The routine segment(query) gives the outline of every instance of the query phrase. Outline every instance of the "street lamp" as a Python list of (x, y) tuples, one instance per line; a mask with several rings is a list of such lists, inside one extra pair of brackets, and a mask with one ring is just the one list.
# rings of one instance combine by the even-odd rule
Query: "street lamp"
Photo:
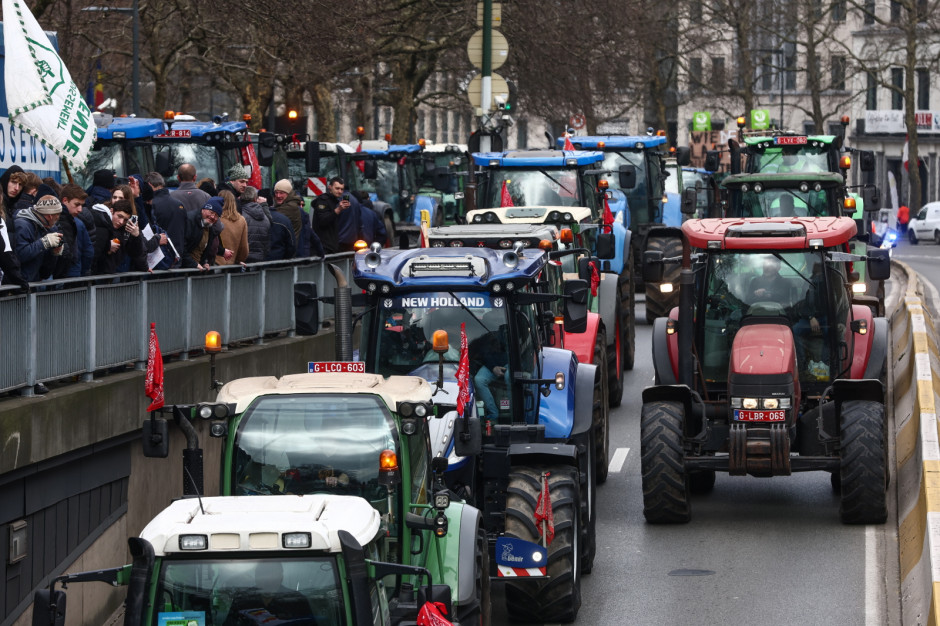
[(131, 8), (121, 7), (92, 6), (83, 8), (82, 11), (94, 11), (113, 12), (132, 15), (132, 90), (133, 110), (134, 116), (140, 116), (139, 66), (140, 61), (139, 48), (139, 0), (132, 0), (132, 4)]

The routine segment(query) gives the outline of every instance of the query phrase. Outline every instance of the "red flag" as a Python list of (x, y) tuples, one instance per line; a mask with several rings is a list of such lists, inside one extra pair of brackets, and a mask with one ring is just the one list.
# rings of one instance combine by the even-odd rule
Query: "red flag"
[(590, 281), (591, 295), (595, 298), (598, 294), (598, 287), (600, 283), (600, 278), (598, 270), (596, 264), (593, 262), (590, 263), (591, 275)]
[(467, 336), (465, 330), (465, 323), (461, 322), (461, 345), (459, 363), (456, 375), (456, 379), (458, 383), (457, 410), (459, 416), (462, 417), (465, 409), (465, 404), (469, 402), (469, 366)]
[(507, 185), (510, 181), (504, 179), (501, 191), (501, 196), (500, 207), (512, 207), (514, 206), (511, 195), (508, 190)]
[[(356, 160), (355, 163), (361, 173), (364, 173), (365, 165), (363, 160)], [(356, 151), (358, 153), (362, 152), (362, 142), (360, 138)]]
[(903, 146), (901, 159), (903, 166), (905, 170), (909, 170), (909, 137), (906, 136), (905, 142)]
[(609, 203), (605, 192), (604, 204), (603, 219), (603, 223), (605, 226), (605, 232), (612, 232), (612, 224), (614, 223), (615, 219), (609, 206)]
[(448, 620), (443, 616), (446, 611), (444, 604), (439, 602), (433, 603), (429, 601), (424, 604), (420, 610), (417, 619), (417, 626), (453, 626), (452, 622)]
[[(535, 512), (535, 518), (540, 534), (546, 537), (546, 546), (552, 543), (554, 536), (554, 518), (549, 490), (549, 479), (550, 473), (545, 472), (542, 476), (542, 489), (539, 495)], [(542, 527), (546, 527), (544, 531)]]
[(146, 411), (153, 411), (164, 406), (164, 374), (163, 361), (155, 328), (155, 323), (151, 323), (149, 343), (148, 360), (145, 381), (145, 395), (153, 400)]
[(575, 148), (570, 140), (570, 134), (566, 132), (564, 134), (565, 141), (564, 145), (563, 150), (575, 150)]

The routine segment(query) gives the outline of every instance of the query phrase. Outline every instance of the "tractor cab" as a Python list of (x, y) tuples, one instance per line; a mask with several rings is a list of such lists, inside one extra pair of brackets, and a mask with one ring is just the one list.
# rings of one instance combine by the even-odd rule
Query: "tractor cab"
[(855, 199), (846, 197), (844, 181), (840, 174), (820, 172), (815, 173), (798, 172), (774, 174), (737, 174), (726, 177), (722, 182), (722, 188), (728, 191), (725, 198), (726, 206), (725, 217), (745, 218), (758, 217), (824, 217), (854, 214)]

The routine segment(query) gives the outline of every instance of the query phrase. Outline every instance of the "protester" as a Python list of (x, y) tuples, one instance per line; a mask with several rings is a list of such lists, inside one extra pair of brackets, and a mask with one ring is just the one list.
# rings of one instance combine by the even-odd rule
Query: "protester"
[[(316, 197), (313, 202), (314, 212), (314, 229), (320, 240), (325, 254), (333, 254), (340, 251), (339, 233), (341, 216), (354, 207), (358, 209), (358, 201), (345, 192), (345, 182), (341, 177), (335, 176), (328, 181), (328, 188), (326, 192)], [(348, 223), (348, 218), (343, 217), (343, 224)]]
[(246, 221), (247, 237), (249, 251), (246, 259), (247, 263), (265, 261), (270, 248), (271, 226), (271, 215), (266, 205), (260, 204), (257, 200), (258, 190), (248, 185), (242, 195), (242, 205), (243, 217)]
[(145, 256), (144, 245), (137, 222), (134, 206), (129, 201), (121, 199), (114, 202), (110, 205), (96, 204), (93, 208), (97, 231), (94, 268), (93, 273), (97, 275), (116, 273), (124, 260), (129, 258), (131, 267)]
[(166, 188), (164, 177), (157, 172), (151, 172), (146, 175), (145, 180), (154, 190), (151, 204), (154, 220), (165, 233), (172, 245), (163, 245), (163, 250), (165, 257), (164, 261), (155, 269), (169, 269), (178, 266), (184, 245), (186, 213), (182, 203), (171, 194), (170, 190)]
[(203, 191), (209, 194), (210, 197), (219, 195), (219, 192), (213, 179), (208, 177), (200, 180), (198, 183), (197, 187)]
[(247, 187), (249, 175), (247, 169), (242, 165), (237, 163), (230, 167), (226, 175), (226, 181), (217, 187), (219, 192), (226, 190), (230, 191), (235, 198), (238, 211), (241, 214), (241, 195)]
[(0, 210), (3, 214), (5, 220), (9, 221), (8, 228), (12, 228), (12, 224), (14, 208), (19, 197), (22, 191), (22, 186), (26, 179), (24, 170), (19, 165), (11, 165), (0, 178), (0, 192), (2, 192), (2, 206), (0, 206)]
[(218, 235), (212, 227), (219, 221), (224, 209), (224, 200), (218, 196), (210, 198), (202, 208), (187, 212), (185, 228), (184, 249), (181, 255), (181, 265), (185, 268), (207, 269), (213, 265), (219, 249)]
[(196, 187), (195, 181), (196, 177), (196, 169), (194, 165), (187, 163), (180, 165), (177, 171), (177, 176), (179, 183), (179, 187), (170, 192), (173, 199), (177, 200), (183, 205), (184, 209), (187, 214), (191, 211), (201, 209), (208, 201), (211, 196), (204, 191)]
[(271, 219), (270, 238), (270, 246), (266, 260), (272, 261), (290, 259), (294, 257), (296, 252), (296, 240), (294, 239), (293, 228), (289, 218), (281, 213), (275, 206), (268, 211)]
[(247, 224), (245, 218), (237, 212), (234, 196), (228, 190), (222, 190), (219, 195), (224, 200), (222, 216), (220, 221), (225, 227), (218, 236), (225, 251), (232, 251), (233, 255), (216, 255), (216, 265), (227, 265), (246, 262), (249, 251)]
[(15, 253), (13, 242), (11, 235), (7, 226), (7, 221), (2, 217), (3, 209), (0, 207), (0, 284), (5, 285), (18, 285), (25, 290), (29, 287), (28, 282), (23, 276), (20, 269), (19, 259)]
[(87, 194), (80, 186), (73, 184), (66, 184), (60, 188), (61, 202), (63, 209), (58, 226), (64, 237), (65, 250), (53, 274), (53, 278), (61, 278), (86, 276), (91, 273), (94, 261), (94, 247), (89, 234), (83, 222), (80, 218)]
[(64, 238), (62, 233), (58, 231), (57, 226), (62, 210), (61, 202), (53, 196), (44, 196), (33, 207), (20, 211), (16, 219), (16, 240), (15, 249), (20, 265), (21, 275), (27, 282), (40, 281), (50, 277), (53, 273), (58, 257), (64, 253)]

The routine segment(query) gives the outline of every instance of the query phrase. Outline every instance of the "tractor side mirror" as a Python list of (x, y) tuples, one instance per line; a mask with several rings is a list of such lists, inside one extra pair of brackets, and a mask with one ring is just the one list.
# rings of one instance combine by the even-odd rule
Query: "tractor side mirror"
[(621, 189), (631, 189), (635, 187), (637, 175), (636, 168), (633, 164), (621, 164), (619, 172), (619, 185)]
[(875, 185), (867, 185), (863, 187), (861, 195), (863, 200), (863, 208), (865, 212), (873, 212), (880, 209), (880, 191)]
[(644, 283), (658, 283), (662, 282), (664, 273), (664, 261), (663, 252), (658, 250), (648, 250), (644, 252), (643, 259), (642, 276)]
[(677, 147), (675, 155), (676, 155), (677, 163), (680, 167), (687, 166), (691, 164), (691, 152), (689, 147), (685, 146), (681, 147)]
[(692, 215), (695, 213), (697, 202), (697, 189), (693, 187), (683, 189), (681, 196), (680, 210), (683, 215)]
[(320, 154), (319, 142), (315, 141), (307, 141), (305, 145), (305, 169), (308, 174), (319, 174)]
[(860, 170), (863, 172), (875, 171), (875, 159), (873, 151), (857, 151)]
[(169, 154), (165, 151), (160, 151), (155, 156), (155, 170), (165, 177), (170, 177), (173, 173), (170, 161)]
[(598, 257), (583, 257), (578, 260), (578, 278), (585, 281), (589, 284), (592, 276), (591, 264), (593, 263), (598, 270), (600, 269), (600, 265)]
[(730, 170), (731, 174), (736, 174), (741, 173), (741, 159), (742, 149), (738, 141), (732, 138), (729, 138), (728, 142), (730, 158)]
[(33, 610), (32, 615), (32, 626), (63, 626), (65, 622), (66, 604), (66, 593), (61, 590), (56, 590), (50, 594), (50, 589), (38, 589), (34, 594)]
[(596, 241), (597, 258), (606, 260), (615, 258), (616, 254), (615, 243), (615, 235), (611, 232), (609, 233), (598, 233)]
[(313, 282), (300, 282), (294, 284), (294, 304), (296, 332), (301, 335), (316, 335), (319, 328), (319, 317), (317, 293), (317, 285)]
[(168, 422), (163, 419), (149, 419), (143, 422), (142, 429), (142, 447), (143, 455), (147, 458), (167, 458), (169, 451), (169, 433)]
[(704, 164), (704, 169), (710, 172), (716, 172), (720, 167), (720, 152), (716, 150), (711, 150), (706, 152)]
[(271, 132), (261, 132), (258, 136), (258, 159), (259, 165), (267, 167), (273, 164), (277, 141), (275, 134)]
[(570, 333), (582, 333), (586, 331), (587, 323), (588, 281), (579, 279), (566, 281), (563, 288), (564, 302), (563, 312), (564, 330)]
[(454, 449), (456, 455), (464, 457), (469, 457), (478, 455), (482, 449), (482, 435), (481, 422), (479, 418), (469, 418), (467, 432), (463, 431), (463, 426), (459, 419), (455, 427)]
[(867, 270), (870, 278), (877, 281), (890, 279), (890, 249), (868, 249)]
[(378, 177), (378, 164), (376, 160), (372, 159), (368, 159), (364, 161), (363, 176), (366, 180), (376, 180)]

